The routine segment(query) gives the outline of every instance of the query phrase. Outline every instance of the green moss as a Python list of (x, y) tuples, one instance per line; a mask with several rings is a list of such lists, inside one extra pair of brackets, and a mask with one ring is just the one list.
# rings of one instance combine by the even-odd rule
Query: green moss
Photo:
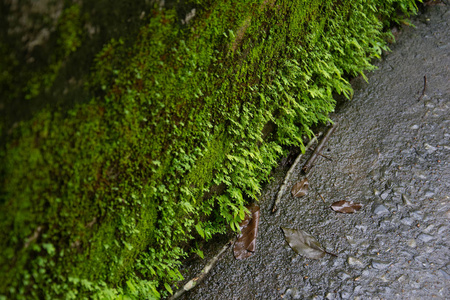
[[(235, 229), (245, 213), (244, 206), (249, 199), (257, 199), (261, 187), (282, 154), (285, 146), (303, 146), (303, 135), (311, 136), (313, 125), (329, 121), (328, 115), (334, 108), (333, 93), (342, 93), (350, 99), (352, 90), (345, 76), (361, 74), (372, 67), (370, 61), (386, 48), (382, 24), (397, 7), (410, 9), (411, 1), (372, 1), (317, 2), (248, 0), (215, 2), (195, 1), (199, 7), (197, 15), (187, 27), (179, 24), (175, 10), (154, 8), (146, 22), (130, 45), (121, 39), (113, 39), (97, 54), (87, 87), (91, 90), (91, 99), (66, 112), (45, 108), (17, 126), (1, 154), (2, 170), (0, 250), (5, 254), (0, 260), (0, 294), (13, 298), (112, 298), (124, 295), (134, 298), (166, 296), (170, 290), (170, 285), (181, 278), (178, 268), (182, 257), (186, 255), (181, 246), (191, 239), (194, 230), (207, 239), (216, 232), (225, 232), (224, 223)], [(77, 21), (80, 11), (75, 5), (66, 10), (60, 22), (63, 57), (77, 50), (82, 40)], [(43, 93), (42, 87), (52, 87), (52, 79), (43, 76), (35, 93)], [(275, 129), (268, 134), (263, 132), (268, 123)]]
[(191, 171), (186, 177), (186, 182), (197, 189), (202, 192), (207, 191), (210, 184), (213, 180), (213, 170), (220, 168), (220, 164), (225, 158), (225, 153), (229, 152), (230, 146), (224, 138), (224, 134), (222, 130), (218, 130), (216, 134), (213, 135), (211, 139), (208, 143), (205, 148), (207, 149), (205, 153), (202, 157), (198, 158), (196, 163), (193, 167)]

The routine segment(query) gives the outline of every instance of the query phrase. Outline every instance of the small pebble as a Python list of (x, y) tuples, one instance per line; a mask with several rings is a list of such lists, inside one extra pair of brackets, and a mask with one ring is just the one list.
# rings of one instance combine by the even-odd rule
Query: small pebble
[(361, 225), (356, 225), (355, 228), (364, 231), (362, 232), (366, 232), (367, 228), (367, 226)]
[(422, 234), (419, 235), (418, 238), (419, 239), (423, 241), (424, 242), (428, 242), (434, 239), (434, 237), (430, 235), (422, 233)]
[(364, 241), (360, 243), (359, 246), (360, 249), (367, 249), (370, 245), (371, 244), (367, 241)]
[(402, 200), (405, 205), (407, 205), (411, 206), (412, 204), (412, 203), (409, 198), (409, 197), (404, 194), (402, 194)]
[(351, 236), (346, 236), (346, 238), (348, 242), (352, 247), (356, 246), (357, 243), (355, 239)]
[(379, 278), (384, 282), (389, 282), (390, 281), (386, 276), (386, 274), (385, 274), (380, 277)]
[(352, 294), (348, 292), (343, 291), (345, 292), (340, 292), (341, 299), (350, 299)]
[(292, 288), (291, 290), (291, 288), (287, 290), (285, 294), (286, 295), (290, 296), (295, 297), (299, 294), (299, 290), (296, 288)]
[(414, 257), (414, 260), (417, 262), (422, 264), (423, 266), (426, 261), (427, 261), (428, 255), (422, 254), (424, 255), (421, 255)]
[[(353, 292), (353, 294), (358, 294), (362, 292), (363, 291), (363, 287), (359, 285), (357, 286), (356, 286)], [(355, 299), (357, 298), (352, 298)]]
[(422, 174), (418, 174), (417, 177), (423, 180), (426, 180), (427, 179), (426, 175)]
[(450, 210), (446, 211), (448, 212), (445, 212), (444, 216), (449, 219), (450, 219)]
[(408, 240), (407, 244), (409, 247), (414, 248), (417, 246), (416, 241), (415, 239), (412, 239)]
[(440, 269), (439, 271), (441, 275), (446, 279), (444, 280), (450, 280), (450, 275), (446, 272), (444, 270)]
[(394, 193), (398, 195), (399, 194), (403, 194), (405, 191), (406, 190), (405, 187), (394, 187), (393, 190)]
[(413, 130), (419, 129), (419, 125), (415, 124), (416, 125), (412, 125), (410, 128)]
[(446, 233), (445, 232), (449, 229), (447, 226), (443, 225), (444, 226), (440, 226), (438, 231), (438, 235), (442, 235)]
[[(429, 108), (434, 108), (435, 106), (435, 104), (430, 101), (425, 101), (425, 106)], [(424, 99), (427, 99), (427, 95), (426, 96), (425, 94)]]
[(434, 225), (430, 225), (424, 229), (423, 232), (428, 234), (433, 230), (435, 226)]
[(344, 272), (340, 272), (338, 276), (341, 280), (345, 280), (351, 277), (348, 273)]
[(424, 197), (427, 198), (432, 198), (435, 194), (435, 192), (429, 190), (427, 191), (426, 192)]
[(415, 211), (417, 212), (412, 212), (411, 215), (412, 218), (416, 220), (422, 220), (423, 218), (423, 212), (419, 211)]
[(374, 209), (374, 213), (378, 215), (382, 215), (389, 214), (389, 210), (383, 205), (379, 205)]
[(389, 266), (390, 264), (390, 262), (383, 261), (379, 260), (372, 260), (372, 263), (371, 264), (373, 268), (378, 269), (383, 269)]
[(425, 142), (424, 147), (427, 151), (429, 154), (430, 154), (437, 150), (437, 148), (426, 143)]
[(385, 230), (391, 230), (395, 227), (397, 227), (397, 225), (389, 220), (385, 220), (381, 222), (380, 222), (379, 226), (381, 226), (379, 227)]
[(349, 256), (347, 260), (347, 261), (349, 265), (354, 267), (363, 268), (364, 266), (363, 262), (356, 258), (351, 256)]
[(402, 218), (400, 221), (402, 224), (410, 226), (413, 224), (414, 220), (408, 217), (404, 217), (406, 218)]
[(380, 196), (380, 197), (382, 200), (386, 200), (389, 195), (390, 191), (391, 190), (385, 190)]
[(425, 253), (429, 253), (428, 254), (435, 252), (436, 248), (435, 250), (435, 247), (433, 247), (427, 246), (429, 247), (425, 247)]
[(325, 299), (332, 300), (336, 299), (336, 294), (334, 293), (327, 293), (325, 297)]

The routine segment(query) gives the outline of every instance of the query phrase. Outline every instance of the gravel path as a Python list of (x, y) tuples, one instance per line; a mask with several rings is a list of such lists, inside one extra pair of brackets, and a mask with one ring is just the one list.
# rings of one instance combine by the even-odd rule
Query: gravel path
[[(231, 251), (227, 251), (211, 272), (199, 286), (184, 295), (182, 299), (429, 299), (450, 299), (450, 51), (450, 4), (430, 7), (427, 12), (413, 20), (416, 28), (406, 28), (388, 55), (378, 63), (379, 69), (369, 74), (369, 84), (358, 78), (354, 80), (355, 95), (353, 100), (343, 105), (331, 118), (340, 125), (328, 142), (323, 154), (331, 157), (333, 162), (320, 157), (308, 176), (310, 193), (302, 198), (293, 198), (289, 190), (298, 181), (304, 178), (299, 172), (309, 152), (294, 172), (276, 215), (270, 212), (277, 193), (289, 166), (280, 166), (274, 173), (274, 181), (267, 185), (261, 197), (261, 217), (257, 243), (257, 251), (252, 257), (241, 261), (235, 260)], [(327, 251), (337, 253), (338, 257), (327, 255), (319, 260), (308, 259), (296, 254), (285, 241), (281, 226), (303, 230), (313, 235)], [(364, 204), (360, 211), (353, 214), (338, 214), (328, 207), (338, 200), (350, 200)], [(201, 270), (206, 261), (197, 260), (186, 269), (192, 274)], [(426, 89), (422, 97), (425, 75)]]

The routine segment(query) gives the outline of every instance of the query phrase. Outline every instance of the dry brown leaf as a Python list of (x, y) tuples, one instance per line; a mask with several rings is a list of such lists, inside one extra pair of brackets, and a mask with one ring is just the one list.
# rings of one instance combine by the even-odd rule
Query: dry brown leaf
[(241, 233), (238, 238), (234, 245), (234, 255), (236, 259), (244, 259), (249, 257), (255, 252), (256, 248), (256, 242), (260, 213), (260, 208), (255, 203), (247, 207), (251, 214), (246, 214), (244, 219), (240, 225)]
[(362, 204), (358, 203), (355, 203), (352, 201), (341, 200), (341, 201), (334, 202), (331, 206), (332, 209), (337, 212), (342, 213), (353, 213), (361, 209), (362, 208)]
[(304, 196), (308, 194), (308, 191), (309, 183), (307, 178), (304, 178), (304, 179), (298, 182), (292, 187), (291, 192), (294, 197), (300, 197)]

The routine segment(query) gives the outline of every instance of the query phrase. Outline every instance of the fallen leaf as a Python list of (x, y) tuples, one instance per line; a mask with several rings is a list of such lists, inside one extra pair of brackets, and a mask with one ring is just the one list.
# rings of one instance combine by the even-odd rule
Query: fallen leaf
[(326, 253), (336, 256), (336, 255), (328, 252), (324, 250), (318, 241), (312, 236), (308, 233), (302, 230), (298, 230), (287, 228), (281, 227), (285, 235), (286, 240), (291, 248), (298, 254), (312, 259), (319, 259), (324, 257)]
[(304, 178), (304, 179), (298, 182), (292, 187), (291, 192), (294, 197), (300, 197), (304, 196), (308, 194), (308, 191), (309, 183), (307, 178)]
[(260, 208), (255, 203), (247, 207), (251, 214), (247, 214), (243, 220), (240, 225), (241, 233), (238, 237), (234, 245), (234, 255), (236, 259), (244, 259), (249, 257), (255, 252), (256, 248), (256, 240), (259, 221), (260, 212)]
[(334, 202), (331, 206), (332, 209), (337, 212), (344, 213), (353, 213), (359, 210), (362, 206), (363, 205), (359, 203), (355, 203), (352, 201), (341, 200), (341, 201)]

